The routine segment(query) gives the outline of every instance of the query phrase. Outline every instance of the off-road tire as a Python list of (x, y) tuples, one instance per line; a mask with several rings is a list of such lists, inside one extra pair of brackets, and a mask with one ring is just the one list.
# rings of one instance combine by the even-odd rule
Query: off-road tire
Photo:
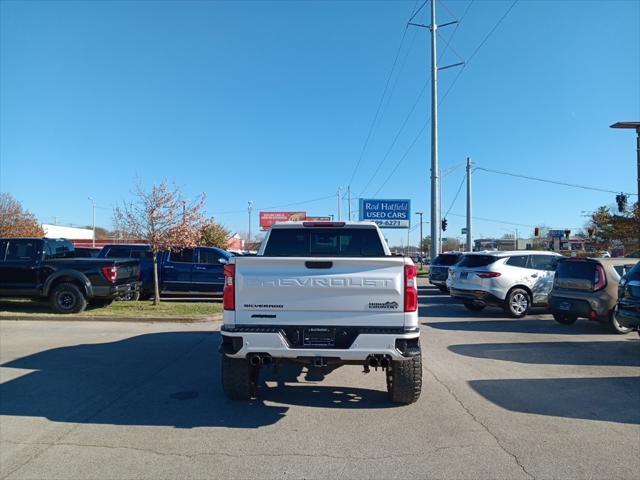
[(255, 397), (257, 388), (258, 368), (251, 365), (247, 359), (237, 358), (231, 358), (221, 353), (221, 373), (223, 390), (226, 396), (232, 400), (248, 400)]
[(482, 310), (487, 306), (484, 304), (469, 300), (465, 300), (464, 302), (463, 300), (463, 304), (468, 310), (476, 312)]
[(387, 390), (391, 401), (395, 403), (406, 404), (410, 404), (415, 402), (420, 398), (422, 383), (422, 358), (420, 354), (407, 360), (395, 360), (391, 362), (391, 366), (387, 373)]
[[(527, 314), (531, 307), (531, 298), (528, 292), (521, 288), (514, 288), (508, 292), (505, 302), (505, 309), (508, 314), (513, 318), (522, 318)], [(518, 299), (522, 299), (526, 300), (526, 307), (522, 310), (516, 307), (514, 304)]]
[(570, 325), (576, 322), (577, 320), (577, 316), (570, 315), (566, 314), (562, 314), (554, 313), (553, 316), (554, 320), (555, 320), (559, 323), (565, 325)]
[(626, 327), (618, 323), (616, 316), (616, 309), (614, 308), (611, 312), (609, 317), (609, 321), (608, 323), (611, 331), (616, 334), (622, 335), (630, 333), (634, 329), (631, 327)]
[(87, 301), (83, 293), (79, 287), (74, 284), (65, 282), (55, 286), (50, 293), (49, 298), (52, 309), (56, 312), (62, 314), (68, 314), (79, 313), (85, 310), (87, 306)]

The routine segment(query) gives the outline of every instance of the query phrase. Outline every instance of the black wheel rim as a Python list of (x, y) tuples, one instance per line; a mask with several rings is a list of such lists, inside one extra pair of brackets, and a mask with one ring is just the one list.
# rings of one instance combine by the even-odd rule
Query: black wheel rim
[(75, 304), (75, 298), (73, 294), (66, 292), (62, 292), (58, 297), (58, 303), (62, 309), (67, 310), (68, 310), (72, 309)]

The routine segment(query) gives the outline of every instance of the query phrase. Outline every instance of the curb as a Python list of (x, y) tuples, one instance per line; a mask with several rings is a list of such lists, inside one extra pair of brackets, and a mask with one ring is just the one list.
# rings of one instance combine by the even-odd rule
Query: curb
[(30, 315), (0, 316), (0, 321), (60, 321), (65, 322), (72, 321), (103, 322), (124, 322), (169, 323), (213, 323), (222, 321), (222, 314), (214, 316), (180, 317), (153, 317), (147, 316), (131, 317), (120, 317), (98, 316), (88, 317), (68, 315), (44, 315), (36, 316)]

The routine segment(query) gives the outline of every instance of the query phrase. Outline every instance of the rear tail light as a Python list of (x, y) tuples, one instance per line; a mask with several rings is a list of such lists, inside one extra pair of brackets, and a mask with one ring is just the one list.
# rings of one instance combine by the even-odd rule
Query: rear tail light
[(116, 266), (103, 266), (102, 268), (101, 266), (101, 271), (104, 277), (107, 281), (111, 283), (115, 283), (117, 279), (118, 275), (118, 270)]
[(404, 312), (415, 312), (418, 306), (417, 275), (417, 268), (413, 265), (405, 265), (404, 270), (404, 285), (405, 289), (404, 300)]
[(235, 265), (231, 264), (226, 264), (224, 268), (225, 281), (223, 291), (223, 306), (224, 310), (235, 310)]
[(486, 271), (488, 272), (477, 272), (476, 275), (483, 279), (490, 278), (495, 278), (501, 276), (501, 273), (497, 272), (492, 272)]
[(606, 285), (606, 277), (604, 269), (599, 263), (596, 267), (595, 274), (593, 291), (597, 291), (603, 289)]

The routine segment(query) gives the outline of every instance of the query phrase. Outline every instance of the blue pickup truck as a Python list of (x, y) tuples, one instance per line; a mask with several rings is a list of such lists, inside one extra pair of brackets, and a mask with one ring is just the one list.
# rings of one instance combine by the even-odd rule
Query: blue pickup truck
[[(224, 250), (212, 247), (198, 247), (185, 249), (175, 252), (167, 251), (158, 253), (158, 269), (160, 296), (218, 297), (222, 294), (224, 283), (224, 266), (232, 255)], [(131, 258), (140, 260), (140, 266), (142, 286), (140, 290), (140, 298), (149, 298), (153, 296), (153, 258), (149, 245), (139, 244), (109, 244), (104, 246), (98, 256), (100, 258)]]

